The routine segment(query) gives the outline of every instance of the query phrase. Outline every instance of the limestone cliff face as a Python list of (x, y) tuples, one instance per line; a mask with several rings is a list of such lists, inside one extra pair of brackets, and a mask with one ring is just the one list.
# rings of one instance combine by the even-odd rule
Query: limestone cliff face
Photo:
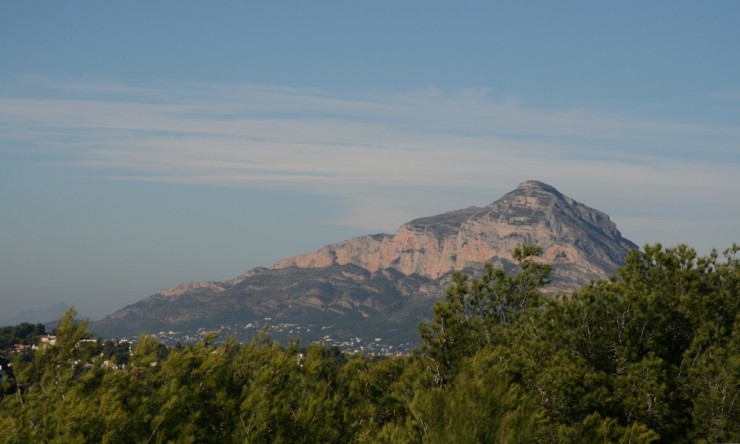
[(568, 290), (590, 279), (605, 277), (614, 272), (623, 261), (627, 251), (637, 246), (623, 237), (606, 214), (586, 206), (562, 194), (552, 187), (537, 181), (526, 181), (500, 199), (485, 207), (474, 207), (415, 220), (402, 225), (394, 235), (377, 235), (360, 237), (324, 247), (316, 252), (279, 261), (272, 268), (279, 269), (291, 267), (306, 268), (320, 268), (335, 264), (354, 264), (372, 272), (392, 268), (406, 275), (416, 274), (434, 280), (451, 271), (473, 267), (487, 261), (499, 263), (512, 261), (511, 254), (515, 247), (524, 243), (539, 244), (544, 249), (543, 260), (554, 265), (554, 278), (573, 277), (552, 290)]

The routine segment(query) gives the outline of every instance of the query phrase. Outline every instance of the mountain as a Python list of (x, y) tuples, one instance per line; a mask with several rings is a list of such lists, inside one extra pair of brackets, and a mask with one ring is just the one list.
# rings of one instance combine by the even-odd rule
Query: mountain
[(270, 268), (257, 268), (226, 282), (189, 283), (165, 290), (120, 310), (91, 325), (92, 330), (104, 336), (131, 336), (141, 332), (181, 331), (228, 326), (252, 326), (266, 323), (285, 326), (279, 332), (300, 337), (305, 341), (325, 339), (360, 342), (360, 338), (377, 338), (381, 341), (398, 344), (415, 341), (417, 323), (430, 316), (432, 303), (443, 295), (454, 269), (476, 274), (487, 261), (510, 271), (516, 267), (511, 254), (516, 245), (535, 243), (543, 248), (543, 260), (553, 265), (550, 285), (544, 290), (551, 293), (572, 291), (591, 280), (610, 276), (624, 263), (627, 252), (638, 246), (623, 237), (605, 213), (588, 207), (559, 192), (553, 187), (538, 181), (527, 181), (486, 207), (472, 207), (414, 220), (403, 225), (393, 234), (368, 235), (326, 246), (315, 252), (278, 261)]
[(32, 323), (40, 323), (44, 324), (54, 322), (64, 314), (68, 310), (69, 306), (65, 303), (59, 303), (43, 309), (30, 309), (19, 312), (11, 318), (4, 319), (0, 320), (0, 326), (18, 325), (25, 322)]
[(564, 195), (551, 186), (537, 181), (526, 181), (500, 199), (483, 208), (473, 207), (415, 220), (401, 226), (394, 235), (383, 234), (360, 237), (325, 247), (316, 252), (279, 261), (272, 268), (321, 268), (334, 264), (355, 264), (371, 272), (392, 268), (406, 275), (416, 274), (435, 280), (452, 271), (478, 267), (482, 262), (493, 261), (505, 267), (514, 265), (511, 254), (515, 247), (524, 243), (536, 243), (544, 248), (544, 261), (554, 264), (553, 285), (549, 290), (570, 291), (593, 279), (608, 276), (623, 262), (627, 251), (638, 246), (623, 238), (606, 214), (583, 205)]

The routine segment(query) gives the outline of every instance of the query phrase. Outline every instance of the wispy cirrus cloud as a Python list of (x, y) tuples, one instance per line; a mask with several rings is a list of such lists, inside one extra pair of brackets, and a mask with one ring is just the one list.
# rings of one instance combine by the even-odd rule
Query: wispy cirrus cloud
[[(74, 173), (109, 179), (297, 190), (337, 196), (347, 204), (344, 216), (336, 222), (371, 229), (390, 230), (412, 217), (493, 200), (523, 180), (535, 178), (547, 181), (578, 199), (605, 203), (622, 214), (630, 229), (640, 230), (640, 221), (657, 220), (657, 214), (676, 213), (688, 198), (740, 206), (738, 175), (740, 160), (740, 127), (702, 122), (687, 123), (592, 109), (539, 110), (507, 100), (495, 100), (489, 92), (473, 90), (451, 93), (434, 89), (413, 92), (345, 94), (260, 85), (210, 84), (151, 86), (122, 85), (114, 82), (95, 83), (36, 81), (33, 95), (27, 85), (10, 94), (6, 85), (0, 98), (1, 159), (6, 162), (26, 160), (31, 151), (35, 162), (51, 162)], [(633, 207), (625, 202), (631, 196), (647, 196), (633, 201)]]
[(730, 101), (740, 101), (740, 89), (729, 89), (731, 90), (718, 91), (708, 94), (708, 97), (712, 99), (716, 99)]

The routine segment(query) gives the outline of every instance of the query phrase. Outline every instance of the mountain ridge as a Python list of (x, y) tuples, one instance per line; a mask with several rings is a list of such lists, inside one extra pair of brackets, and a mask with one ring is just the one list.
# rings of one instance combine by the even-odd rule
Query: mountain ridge
[[(551, 284), (544, 291), (551, 293), (571, 291), (593, 280), (613, 274), (635, 244), (624, 238), (607, 214), (584, 205), (540, 181), (526, 181), (502, 197), (483, 207), (471, 207), (416, 219), (401, 225), (395, 233), (361, 236), (325, 246), (314, 252), (279, 260), (269, 268), (257, 267), (228, 281), (187, 283), (163, 290), (141, 301), (123, 308), (91, 325), (92, 330), (105, 335), (127, 335), (164, 330), (248, 324), (268, 320), (274, 323), (332, 325), (338, 334), (354, 337), (360, 333), (381, 335), (394, 328), (404, 340), (415, 335), (416, 325), (431, 314), (431, 304), (442, 296), (454, 270), (477, 274), (486, 261), (510, 271), (516, 268), (512, 250), (522, 244), (537, 244), (543, 248), (542, 260), (552, 264)], [(304, 340), (321, 340), (320, 334), (303, 333)]]
[(39, 323), (46, 324), (55, 322), (60, 317), (69, 309), (69, 305), (65, 302), (61, 302), (45, 308), (34, 308), (20, 311), (13, 316), (5, 319), (0, 319), (0, 326), (11, 325), (15, 325), (26, 322), (29, 323)]
[[(624, 249), (638, 248), (635, 244), (623, 238), (616, 226), (605, 213), (592, 209), (562, 194), (553, 187), (538, 181), (531, 180), (522, 183), (515, 189), (485, 207), (471, 207), (413, 220), (402, 225), (395, 234), (382, 236), (374, 235), (357, 237), (343, 242), (328, 245), (315, 252), (280, 260), (273, 265), (273, 269), (285, 268), (293, 266), (300, 268), (321, 268), (333, 263), (359, 265), (372, 272), (387, 268), (394, 268), (407, 275), (415, 273), (434, 279), (456, 269), (462, 269), (481, 262), (502, 259), (512, 263), (511, 253), (516, 246), (525, 243), (535, 243), (543, 247), (543, 260), (562, 264), (579, 262), (579, 250), (562, 246), (562, 237), (582, 239), (579, 242), (594, 243), (582, 234), (595, 230), (609, 237), (617, 245), (602, 245), (604, 254), (594, 254), (580, 264), (588, 278), (578, 280), (583, 285), (589, 278), (603, 277), (603, 269), (615, 269), (614, 264), (623, 261)], [(590, 221), (589, 226), (581, 225), (574, 233), (564, 232), (564, 225), (558, 221), (563, 218)], [(540, 214), (525, 214), (521, 208), (541, 208)], [(561, 215), (547, 215), (556, 209), (569, 214)], [(590, 252), (598, 253), (598, 249), (591, 245)], [(557, 290), (573, 290), (565, 286)], [(592, 261), (598, 262), (595, 266), (589, 266)]]

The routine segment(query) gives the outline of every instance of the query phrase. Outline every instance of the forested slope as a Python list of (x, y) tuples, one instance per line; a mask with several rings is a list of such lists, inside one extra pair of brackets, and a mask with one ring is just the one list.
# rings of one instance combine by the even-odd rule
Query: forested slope
[(549, 266), (538, 261), (539, 248), (525, 245), (513, 254), (521, 269), (514, 277), (490, 266), (478, 281), (458, 273), (444, 300), (434, 306), (434, 319), (420, 327), (422, 344), (412, 355), (397, 357), (350, 356), (318, 344), (281, 347), (262, 336), (245, 345), (231, 340), (215, 345), (212, 338), (183, 348), (165, 349), (154, 339), (146, 336), (136, 345), (125, 368), (112, 367), (80, 341), (89, 336), (85, 322), (77, 323), (71, 310), (60, 320), (56, 345), (39, 350), (27, 363), (16, 357), (12, 374), (5, 378), (0, 403), (0, 442), (399, 442), (740, 442), (738, 383), (740, 379), (740, 272), (737, 245), (726, 251), (724, 256), (699, 257), (686, 246), (665, 249), (658, 245), (632, 251), (616, 277), (587, 285), (567, 298), (545, 298), (537, 289), (547, 281)]

